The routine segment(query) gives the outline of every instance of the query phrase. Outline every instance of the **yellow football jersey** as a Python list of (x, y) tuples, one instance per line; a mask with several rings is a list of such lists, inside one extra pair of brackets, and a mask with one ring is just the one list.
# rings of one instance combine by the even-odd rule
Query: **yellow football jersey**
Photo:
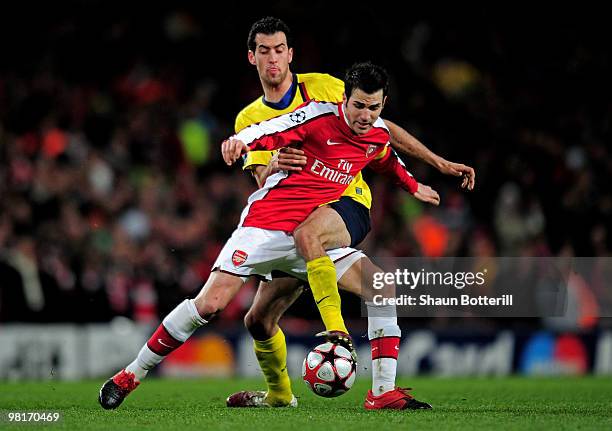
[[(307, 74), (294, 74), (294, 82), (292, 86), (291, 100), (283, 107), (265, 101), (263, 96), (259, 98), (240, 111), (236, 118), (235, 133), (250, 125), (258, 123), (292, 111), (306, 101), (313, 99), (337, 103), (342, 101), (344, 90), (344, 82), (328, 74), (309, 73)], [(371, 192), (360, 172), (342, 195), (351, 198), (370, 209), (372, 200)], [(250, 169), (257, 165), (268, 165), (275, 152), (263, 151), (249, 151), (245, 159), (243, 169)]]

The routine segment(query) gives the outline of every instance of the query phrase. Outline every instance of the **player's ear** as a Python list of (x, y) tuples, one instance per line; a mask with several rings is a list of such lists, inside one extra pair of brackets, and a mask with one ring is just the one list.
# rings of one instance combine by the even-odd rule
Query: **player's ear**
[(347, 100), (346, 94), (344, 91), (343, 93), (343, 98), (342, 102), (345, 106), (347, 102)]
[(387, 96), (384, 96), (381, 107), (381, 109), (384, 108), (387, 98)]
[(250, 64), (255, 65), (256, 65), (255, 55), (253, 51), (249, 50), (248, 53), (248, 59)]
[(291, 63), (292, 62), (293, 52), (293, 48), (289, 48), (288, 51), (288, 63)]

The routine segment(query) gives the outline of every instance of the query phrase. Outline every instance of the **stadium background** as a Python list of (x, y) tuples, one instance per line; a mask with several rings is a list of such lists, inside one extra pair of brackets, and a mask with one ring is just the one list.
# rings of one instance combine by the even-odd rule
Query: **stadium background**
[[(572, 10), (528, 11), (518, 7), (473, 9), (458, 7), (442, 10), (412, 6), (401, 13), (390, 3), (335, 5), (328, 2), (267, 2), (265, 7), (229, 1), (214, 7), (184, 3), (163, 6), (85, 1), (49, 5), (24, 3), (2, 11), (0, 74), (0, 375), (0, 379), (102, 377), (114, 372), (133, 356), (155, 324), (182, 299), (198, 290), (225, 239), (230, 235), (254, 183), (245, 173), (221, 164), (218, 144), (231, 133), (236, 112), (261, 94), (256, 70), (246, 61), (246, 38), (250, 24), (264, 15), (280, 16), (294, 30), (294, 72), (327, 72), (339, 77), (355, 61), (370, 59), (388, 68), (393, 85), (384, 117), (396, 121), (442, 157), (474, 166), (478, 175), (473, 193), (460, 192), (456, 181), (415, 160), (405, 159), (415, 176), (441, 192), (442, 206), (428, 209), (379, 178), (370, 175), (374, 198), (373, 229), (362, 247), (370, 256), (609, 256), (612, 244), (611, 138), (612, 124), (609, 85), (611, 70), (610, 32), (602, 14)], [(399, 372), (409, 374), (431, 371), (438, 374), (575, 373), (612, 373), (612, 334), (605, 318), (570, 321), (559, 327), (541, 319), (439, 319), (400, 319), (405, 337)], [(218, 319), (159, 369), (165, 375), (259, 375), (241, 321), (255, 290), (250, 284)], [(309, 298), (303, 297), (282, 322), (290, 344), (292, 374), (320, 325)], [(366, 358), (365, 319), (359, 318), (359, 302), (345, 295), (346, 314)]]

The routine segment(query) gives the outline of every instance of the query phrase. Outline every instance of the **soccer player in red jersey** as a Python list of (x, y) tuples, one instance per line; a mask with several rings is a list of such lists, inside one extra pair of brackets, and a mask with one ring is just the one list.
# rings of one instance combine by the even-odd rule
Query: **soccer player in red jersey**
[[(357, 66), (358, 85), (351, 93), (346, 105), (356, 102), (355, 108), (344, 112), (342, 105), (313, 102), (292, 113), (261, 124), (236, 136), (249, 142), (253, 148), (275, 148), (302, 140), (305, 152), (312, 146), (325, 148), (328, 153), (315, 159), (303, 170), (288, 178), (281, 172), (268, 180), (273, 186), (257, 191), (250, 197), (239, 226), (224, 247), (214, 265), (211, 275), (196, 298), (185, 300), (170, 313), (143, 347), (134, 361), (106, 382), (100, 390), (99, 401), (103, 408), (116, 408), (150, 370), (190, 337), (196, 329), (204, 325), (225, 307), (250, 275), (258, 275), (270, 280), (274, 271), (280, 271), (302, 280), (306, 279), (305, 263), (297, 253), (291, 231), (305, 219), (313, 208), (339, 197), (348, 184), (349, 177), (356, 175), (365, 165), (370, 164), (380, 171), (395, 175), (398, 183), (425, 202), (436, 202), (440, 199), (434, 190), (415, 181), (386, 149), (388, 133), (378, 119), (385, 98), (384, 87), (377, 83), (378, 68), (367, 64)], [(361, 252), (347, 247), (328, 251), (328, 255), (336, 264), (337, 275), (341, 277), (364, 256)], [(223, 158), (229, 163), (234, 162), (247, 147), (238, 138), (223, 142)], [(317, 192), (298, 205), (290, 202), (292, 197), (302, 186)], [(292, 216), (288, 222), (279, 222), (287, 210)], [(402, 397), (403, 403), (419, 403), (412, 398)], [(414, 408), (428, 408), (427, 403), (420, 403)], [(363, 109), (371, 110), (369, 115), (358, 113)], [(276, 204), (276, 215), (269, 213)], [(329, 295), (339, 295), (336, 290)], [(287, 204), (285, 208), (277, 204)]]
[[(293, 73), (290, 64), (294, 54), (290, 29), (279, 18), (267, 17), (254, 22), (250, 30), (248, 40), (248, 60), (257, 70), (264, 94), (244, 108), (236, 117), (235, 127), (236, 133), (249, 126), (291, 111), (310, 98), (334, 102), (343, 101), (344, 83), (330, 75), (318, 73)], [(228, 397), (228, 406), (287, 406), (293, 398), (290, 381), (286, 368), (286, 346), (283, 332), (277, 323), (283, 314), (302, 292), (302, 281), (287, 277), (276, 277), (269, 283), (261, 281), (253, 303), (245, 317), (245, 325), (254, 339), (254, 351), (266, 380), (267, 391), (243, 391)], [(369, 210), (373, 199), (368, 186), (359, 174), (338, 200), (317, 208), (293, 233), (297, 250), (316, 276), (318, 264), (324, 264), (324, 271), (318, 271), (331, 284), (337, 279), (331, 274), (333, 267), (327, 259), (325, 250), (348, 245), (354, 247), (364, 239), (370, 228)], [(391, 145), (398, 150), (432, 165), (442, 173), (463, 177), (462, 187), (472, 189), (474, 185), (474, 170), (468, 166), (448, 161), (432, 152), (414, 137), (392, 122), (384, 120), (391, 133)], [(292, 172), (301, 170), (307, 159), (299, 149), (288, 147), (273, 155), (268, 151), (251, 151), (246, 154), (244, 168), (252, 173), (261, 188), (269, 176), (281, 170)], [(402, 333), (396, 323), (380, 322), (376, 319), (368, 319), (369, 337), (373, 346), (386, 336), (398, 336)], [(379, 359), (373, 354), (372, 371), (374, 397), (395, 390), (390, 378), (384, 385), (380, 385), (380, 375), (395, 374), (395, 370), (389, 370), (381, 366), (380, 361), (387, 362), (387, 358)], [(357, 293), (349, 283), (342, 283), (342, 278), (337, 285), (341, 289)]]
[[(354, 66), (348, 73), (346, 83), (349, 99), (345, 104), (339, 103), (310, 102), (293, 112), (242, 130), (233, 138), (223, 143), (223, 153), (225, 161), (232, 164), (243, 152), (251, 150), (274, 150), (292, 145), (301, 145), (307, 157), (307, 163), (302, 170), (291, 174), (282, 171), (267, 179), (266, 184), (250, 199), (241, 219), (241, 226), (254, 226), (267, 229), (291, 232), (312, 212), (322, 203), (336, 201), (359, 172), (368, 164), (376, 170), (393, 174), (405, 189), (426, 201), (431, 197), (428, 190), (420, 190), (416, 182), (388, 149), (389, 133), (384, 121), (378, 117), (385, 103), (388, 79), (385, 70), (369, 63)], [(324, 256), (314, 261), (307, 261), (308, 279), (316, 302), (327, 330), (348, 334), (340, 313), (340, 300), (333, 263), (323, 250)], [(310, 268), (320, 260), (324, 268)], [(362, 88), (352, 88), (354, 82), (358, 82)], [(283, 216), (279, 220), (278, 213), (281, 208)]]

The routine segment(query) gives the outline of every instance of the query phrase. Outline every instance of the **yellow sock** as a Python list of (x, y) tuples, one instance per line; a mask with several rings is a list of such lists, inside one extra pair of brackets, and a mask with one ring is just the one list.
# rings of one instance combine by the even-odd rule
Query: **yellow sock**
[(268, 390), (268, 394), (266, 400), (271, 406), (284, 406), (289, 404), (293, 396), (290, 381), (287, 370), (286, 362), (287, 358), (287, 351), (284, 334), (280, 328), (277, 333), (269, 339), (262, 341), (254, 340), (254, 350), (261, 368), (264, 374)]
[(335, 267), (328, 255), (309, 261), (306, 265), (309, 284), (321, 315), (325, 327), (327, 331), (336, 330), (348, 333), (341, 314), (341, 301), (337, 286), (336, 273)]

